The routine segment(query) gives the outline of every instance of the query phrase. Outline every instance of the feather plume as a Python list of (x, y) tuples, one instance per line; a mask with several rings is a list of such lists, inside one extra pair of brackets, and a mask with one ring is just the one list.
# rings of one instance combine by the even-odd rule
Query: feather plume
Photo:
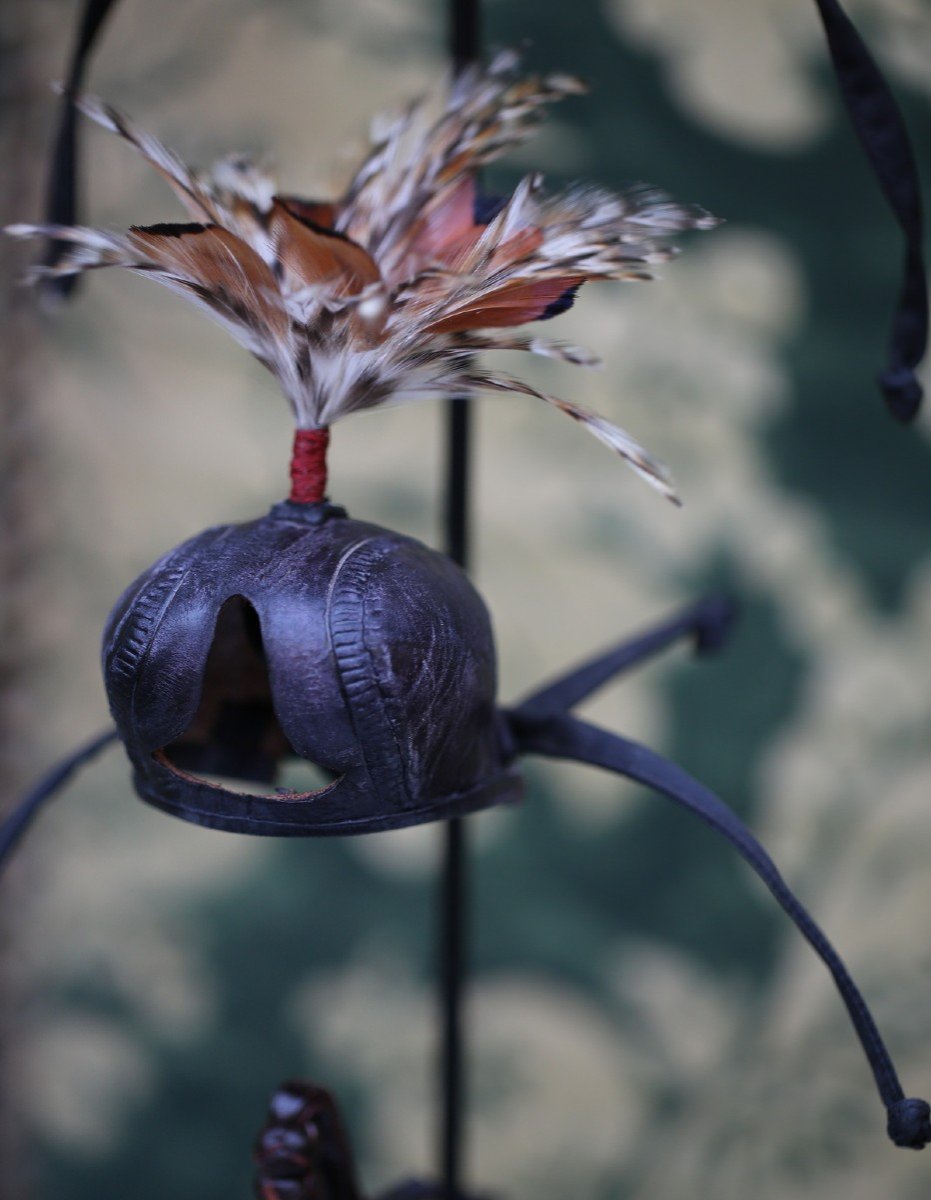
[(319, 201), (278, 194), (271, 175), (247, 158), (232, 155), (199, 172), (102, 100), (89, 96), (74, 98), (82, 113), (128, 142), (164, 178), (180, 201), (191, 223), (133, 227), (125, 235), (87, 228), (18, 224), (5, 231), (15, 237), (53, 236), (69, 246), (57, 264), (32, 273), (66, 275), (109, 266), (122, 267), (155, 280), (195, 302), (276, 375), (302, 429), (322, 427), (354, 411), (433, 396), (516, 393), (540, 398), (580, 423), (671, 500), (677, 499), (668, 474), (637, 442), (607, 419), (513, 378), (476, 367), (476, 353), (516, 349), (586, 366), (598, 362), (588, 351), (522, 333), (494, 332), (555, 316), (570, 306), (580, 285), (594, 280), (650, 280), (653, 266), (672, 257), (671, 235), (717, 224), (708, 214), (641, 185), (620, 193), (582, 184), (548, 195), (539, 173), (526, 176), (510, 196), (499, 200), (479, 193), (477, 171), (534, 134), (549, 105), (585, 88), (567, 75), (520, 75), (518, 55), (505, 50), (484, 67), (471, 66), (452, 79), (438, 96), (414, 101), (399, 114), (373, 123), (370, 149), (341, 198)]

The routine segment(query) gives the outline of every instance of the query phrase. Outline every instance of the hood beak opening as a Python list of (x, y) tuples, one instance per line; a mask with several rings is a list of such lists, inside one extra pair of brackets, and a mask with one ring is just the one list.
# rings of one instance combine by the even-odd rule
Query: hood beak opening
[(221, 605), (204, 672), (200, 703), (188, 728), (176, 739), (154, 752), (153, 757), (180, 778), (236, 793), (300, 799), (322, 794), (334, 786), (342, 776), (298, 756), (282, 730), (274, 709), (270, 680), (258, 612), (243, 595), (233, 595)]

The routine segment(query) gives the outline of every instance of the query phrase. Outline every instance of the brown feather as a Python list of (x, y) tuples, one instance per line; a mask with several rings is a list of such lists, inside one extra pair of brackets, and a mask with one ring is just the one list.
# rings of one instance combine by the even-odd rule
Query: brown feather
[(159, 225), (151, 227), (132, 227), (127, 235), (131, 244), (164, 270), (194, 283), (204, 292), (227, 304), (235, 314), (253, 315), (264, 323), (271, 334), (282, 338), (287, 334), (288, 320), (283, 308), (274, 302), (276, 286), (272, 272), (255, 251), (234, 234), (217, 226), (184, 226)]
[(550, 305), (559, 299), (565, 292), (581, 283), (584, 277), (575, 276), (555, 278), (529, 282), (523, 281), (512, 282), (496, 291), (492, 291), (428, 325), (426, 331), (433, 334), (458, 332), (473, 329), (507, 327), (538, 320)]
[(496, 271), (511, 267), (532, 255), (541, 245), (543, 241), (543, 231), (536, 226), (523, 229), (499, 246), (493, 253), (489, 261), (489, 271)]
[(682, 230), (712, 227), (713, 218), (643, 186), (618, 193), (579, 184), (547, 197), (539, 174), (527, 175), (481, 226), (475, 220), (476, 172), (534, 133), (550, 103), (582, 90), (576, 81), (561, 75), (519, 77), (519, 55), (505, 50), (484, 67), (476, 63), (459, 72), (435, 103), (419, 102), (374, 127), (370, 151), (341, 198), (331, 203), (277, 195), (271, 175), (243, 155), (229, 156), (201, 174), (100, 101), (82, 100), (83, 111), (133, 144), (173, 187), (197, 224), (135, 228), (126, 236), (89, 229), (14, 225), (13, 236), (53, 235), (69, 244), (54, 272), (71, 273), (118, 265), (160, 282), (203, 307), (277, 376), (302, 428), (326, 424), (359, 409), (435, 395), (461, 395), (486, 390), (536, 395), (579, 422), (671, 498), (674, 494), (667, 475), (636, 442), (606, 419), (502, 374), (480, 370), (474, 355), (481, 350), (523, 350), (581, 364), (593, 359), (581, 350), (509, 329), (558, 314), (568, 305), (573, 289), (587, 280), (649, 278), (650, 266), (671, 256), (667, 239)]
[(280, 195), (275, 197), (285, 209), (293, 216), (305, 223), (309, 223), (321, 230), (332, 230), (339, 212), (336, 203), (311, 201), (292, 196), (284, 196)]
[(476, 187), (473, 177), (466, 177), (452, 187), (441, 191), (424, 209), (412, 228), (409, 237), (409, 245), (412, 253), (446, 263), (451, 262), (450, 249), (468, 237), (476, 238), (481, 229), (474, 221), (474, 210)]
[(336, 295), (351, 295), (360, 292), (366, 285), (378, 282), (381, 278), (379, 270), (371, 256), (361, 247), (340, 234), (316, 230), (290, 213), (283, 203), (275, 199), (269, 223), (269, 231), (276, 249), (278, 261), (303, 286), (329, 285)]

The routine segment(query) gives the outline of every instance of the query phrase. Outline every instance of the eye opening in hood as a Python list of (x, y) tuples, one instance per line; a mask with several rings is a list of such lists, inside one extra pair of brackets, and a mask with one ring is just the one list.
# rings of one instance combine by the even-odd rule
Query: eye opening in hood
[(275, 713), (259, 615), (246, 596), (235, 594), (222, 603), (204, 670), (200, 703), (186, 731), (154, 753), (153, 757), (179, 777), (241, 794), (247, 784), (264, 786), (245, 788), (248, 794), (302, 798), (326, 792), (340, 778), (333, 771), (298, 756), (285, 735)]
[(271, 787), (255, 781), (249, 781), (250, 786), (246, 787), (246, 781), (210, 773), (201, 774), (182, 768), (168, 758), (166, 749), (153, 752), (153, 759), (177, 777), (187, 782), (209, 787), (232, 795), (266, 799), (279, 799), (285, 802), (306, 800), (321, 797), (333, 790), (343, 777), (305, 760), (293, 760), (300, 764), (302, 779), (298, 780), (289, 771), (286, 785)]

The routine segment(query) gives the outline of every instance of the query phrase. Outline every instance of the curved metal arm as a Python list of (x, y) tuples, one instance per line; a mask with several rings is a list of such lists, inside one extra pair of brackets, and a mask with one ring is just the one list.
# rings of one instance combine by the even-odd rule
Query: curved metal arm
[(119, 737), (115, 729), (108, 729), (76, 749), (48, 772), (30, 789), (0, 826), (0, 872), (4, 868), (27, 829), (47, 801), (53, 798), (70, 779), (78, 769), (95, 757)]
[(696, 651), (702, 653), (716, 651), (731, 633), (738, 611), (736, 603), (724, 595), (709, 595), (665, 621), (591, 659), (533, 692), (516, 706), (524, 716), (542, 717), (567, 712), (598, 689), (625, 671), (637, 665), (685, 637), (694, 637)]
[(931, 1108), (926, 1101), (905, 1097), (894, 1066), (868, 1006), (837, 951), (789, 887), (768, 854), (742, 821), (721, 799), (673, 763), (644, 746), (568, 715), (539, 718), (517, 709), (509, 715), (512, 732), (520, 752), (571, 760), (598, 766), (634, 780), (672, 799), (726, 838), (760, 878), (830, 971), (872, 1070), (880, 1097), (887, 1111), (887, 1132), (897, 1146), (921, 1149), (931, 1140)]

